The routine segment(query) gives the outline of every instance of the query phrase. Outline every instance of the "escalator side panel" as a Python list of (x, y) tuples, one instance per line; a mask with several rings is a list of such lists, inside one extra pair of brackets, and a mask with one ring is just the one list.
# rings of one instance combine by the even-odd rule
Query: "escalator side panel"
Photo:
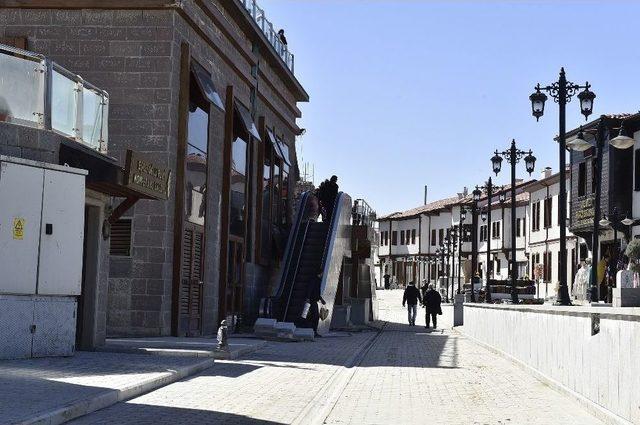
[(310, 192), (304, 192), (301, 196), (300, 201), (288, 238), (284, 254), (280, 266), (277, 279), (279, 283), (274, 289), (272, 296), (275, 299), (279, 299), (284, 295), (287, 282), (287, 275), (291, 268), (295, 267), (294, 261), (296, 243), (298, 240), (299, 232), (303, 230), (306, 220), (307, 211)]
[(326, 256), (323, 266), (323, 274), (321, 294), (326, 303), (330, 315), (324, 320), (320, 320), (318, 331), (322, 334), (328, 333), (332, 318), (336, 294), (343, 261), (344, 257), (350, 257), (351, 253), (351, 230), (350, 225), (351, 217), (352, 199), (347, 193), (340, 193), (337, 199), (332, 222), (329, 231), (328, 242), (330, 244), (326, 248)]

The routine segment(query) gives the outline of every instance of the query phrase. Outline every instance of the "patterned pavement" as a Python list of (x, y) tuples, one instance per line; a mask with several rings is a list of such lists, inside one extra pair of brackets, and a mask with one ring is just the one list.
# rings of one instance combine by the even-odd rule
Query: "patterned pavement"
[[(262, 350), (236, 361), (220, 361), (204, 372), (134, 399), (97, 412), (74, 422), (80, 424), (261, 424), (284, 423), (375, 424), (601, 424), (574, 401), (548, 387), (509, 361), (492, 353), (450, 330), (425, 330), (424, 317), (421, 313), (416, 328), (406, 325), (406, 311), (401, 306), (401, 291), (378, 291), (382, 318), (388, 321), (382, 332), (368, 331), (351, 334), (338, 334), (308, 343), (270, 343)], [(445, 307), (439, 323), (446, 328), (451, 326), (451, 307)], [(343, 367), (354, 360), (357, 366)]]

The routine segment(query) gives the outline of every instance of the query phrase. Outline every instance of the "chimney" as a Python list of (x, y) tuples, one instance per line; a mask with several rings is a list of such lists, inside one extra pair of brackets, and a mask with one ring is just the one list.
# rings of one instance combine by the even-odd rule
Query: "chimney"
[(545, 179), (550, 177), (552, 174), (552, 168), (550, 167), (545, 167), (541, 172), (541, 179)]
[(427, 205), (428, 186), (426, 184), (424, 187), (424, 204), (422, 205)]

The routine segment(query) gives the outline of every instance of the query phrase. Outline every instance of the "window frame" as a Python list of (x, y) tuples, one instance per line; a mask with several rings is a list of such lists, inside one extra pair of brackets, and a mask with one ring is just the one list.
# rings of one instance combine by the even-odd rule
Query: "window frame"
[(587, 183), (586, 168), (586, 161), (584, 161), (578, 164), (578, 197), (586, 196), (587, 192), (586, 187)]

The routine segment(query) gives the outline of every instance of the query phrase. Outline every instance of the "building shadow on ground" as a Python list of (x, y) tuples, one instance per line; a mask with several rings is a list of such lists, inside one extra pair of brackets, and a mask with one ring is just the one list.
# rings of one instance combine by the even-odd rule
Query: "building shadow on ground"
[(278, 425), (283, 423), (255, 418), (242, 415), (215, 411), (132, 403), (120, 403), (112, 407), (101, 410), (92, 415), (68, 422), (75, 425), (89, 424), (93, 425), (112, 424), (158, 425), (160, 423), (187, 424), (192, 425), (213, 425), (217, 424), (234, 425)]

